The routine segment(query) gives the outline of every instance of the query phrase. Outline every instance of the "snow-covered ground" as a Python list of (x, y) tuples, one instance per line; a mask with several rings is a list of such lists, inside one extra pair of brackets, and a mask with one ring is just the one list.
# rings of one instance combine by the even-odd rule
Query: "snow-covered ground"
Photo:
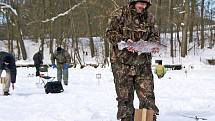
[[(69, 69), (70, 73), (69, 86), (64, 86), (65, 92), (58, 94), (45, 94), (44, 90), (42, 85), (38, 85), (39, 79), (35, 77), (31, 77), (31, 74), (34, 74), (34, 68), (19, 68), (17, 77), (16, 89), (11, 91), (12, 95), (7, 97), (3, 96), (0, 97), (0, 121), (90, 121), (113, 120), (115, 119), (115, 107), (116, 103), (115, 100), (114, 85), (112, 81), (112, 75), (109, 69), (95, 69), (90, 67), (81, 70), (79, 69)], [(56, 69), (49, 68), (49, 76), (56, 76)], [(102, 74), (102, 79), (98, 80), (97, 81), (96, 77), (97, 72)]]
[[(116, 121), (117, 103), (115, 99), (116, 97), (112, 74), (110, 68), (99, 68), (87, 67), (83, 69), (73, 68), (70, 69), (69, 86), (64, 86), (65, 92), (58, 94), (45, 94), (43, 87), (35, 83), (39, 82), (38, 77), (32, 77), (30, 76), (35, 73), (35, 68), (18, 68), (17, 82), (15, 90), (11, 90), (11, 96), (0, 96), (0, 121)], [(210, 121), (215, 121), (215, 115), (214, 113), (215, 109), (215, 75), (214, 77), (215, 70), (215, 66), (210, 66), (202, 64), (197, 65), (193, 65), (194, 69), (185, 69), (177, 71), (168, 70), (168, 71), (164, 78), (158, 80), (155, 75), (155, 86), (156, 102), (160, 110), (160, 114), (157, 121), (196, 121), (192, 119), (183, 116), (197, 116), (206, 118)], [(49, 71), (48, 75), (52, 76), (56, 76), (56, 70), (49, 67)], [(96, 74), (101, 74), (101, 79), (96, 79)], [(136, 97), (135, 100), (135, 107), (138, 107), (138, 102)], [(188, 72), (186, 76), (185, 70)]]
[[(110, 67), (100, 68), (87, 67), (83, 69), (75, 68), (69, 68), (69, 86), (64, 86), (65, 92), (58, 94), (45, 94), (43, 85), (38, 85), (39, 78), (32, 76), (35, 72), (35, 68), (18, 68), (17, 81), (15, 85), (15, 90), (10, 89), (11, 96), (0, 96), (0, 121), (116, 121), (117, 104), (115, 90), (112, 73)], [(205, 63), (205, 58), (215, 58), (215, 49), (211, 50), (206, 50), (202, 52), (197, 56), (189, 56), (186, 58), (174, 58), (174, 63), (183, 64), (184, 68), (181, 70), (168, 70), (164, 78), (159, 79), (154, 75), (155, 87), (156, 103), (160, 110), (160, 114), (158, 117), (158, 121), (194, 121), (196, 120), (188, 117), (201, 117), (205, 118), (209, 121), (215, 121), (215, 78), (215, 66), (210, 66)], [(157, 57), (153, 59), (163, 59), (165, 64), (171, 63), (173, 62), (172, 58), (164, 57)], [(48, 76), (56, 76), (56, 69), (49, 68)], [(32, 59), (28, 59), (27, 62), (19, 61), (18, 64), (27, 63), (32, 63)], [(138, 106), (138, 101), (136, 97), (134, 101), (136, 109)], [(49, 56), (48, 53), (45, 57), (45, 61), (49, 63)], [(96, 74), (101, 74), (101, 79), (96, 78)], [(33, 49), (29, 45), (26, 50)], [(33, 56), (32, 52), (29, 56)]]

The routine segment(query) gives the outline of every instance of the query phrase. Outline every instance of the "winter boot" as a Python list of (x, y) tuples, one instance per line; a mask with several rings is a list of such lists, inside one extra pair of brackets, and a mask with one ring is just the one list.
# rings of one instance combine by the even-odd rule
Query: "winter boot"
[(64, 81), (64, 85), (68, 86), (66, 85), (68, 85), (68, 81)]
[(4, 96), (7, 96), (11, 94), (8, 92), (4, 92)]
[(132, 117), (128, 117), (121, 119), (121, 121), (134, 121), (134, 118)]
[(155, 115), (153, 115), (153, 121), (157, 121), (157, 116)]
[(120, 106), (122, 107), (118, 107), (117, 118), (118, 120), (121, 119), (121, 121), (134, 121), (134, 111), (131, 109), (125, 106)]
[(40, 72), (38, 71), (36, 71), (36, 76), (40, 76)]

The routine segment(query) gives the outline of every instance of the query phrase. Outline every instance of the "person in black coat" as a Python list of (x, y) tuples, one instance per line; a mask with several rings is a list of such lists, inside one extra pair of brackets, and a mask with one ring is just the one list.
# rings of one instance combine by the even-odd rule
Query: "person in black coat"
[(17, 72), (16, 68), (15, 59), (13, 55), (9, 53), (1, 51), (0, 54), (0, 75), (1, 75), (3, 70), (7, 71), (6, 72), (6, 77), (8, 77), (5, 87), (3, 90), (4, 91), (4, 95), (9, 95), (9, 91), (10, 85), (12, 82), (12, 87), (14, 90), (14, 85), (16, 82), (16, 78)]
[(43, 53), (41, 49), (39, 52), (35, 53), (34, 57), (33, 55), (34, 64), (36, 68), (36, 76), (40, 76), (40, 67), (43, 63)]

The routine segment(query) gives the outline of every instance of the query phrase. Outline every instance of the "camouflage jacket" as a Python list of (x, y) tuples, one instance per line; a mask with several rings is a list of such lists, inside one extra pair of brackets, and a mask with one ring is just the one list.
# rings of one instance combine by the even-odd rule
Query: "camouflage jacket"
[(127, 6), (125, 6), (113, 12), (111, 20), (109, 22), (109, 26), (106, 31), (106, 35), (109, 41), (112, 45), (111, 59), (111, 63), (115, 63), (118, 62), (130, 65), (143, 64), (146, 62), (151, 62), (151, 53), (143, 53), (139, 55), (138, 54), (137, 52), (130, 52), (126, 50), (128, 49), (120, 50), (118, 49), (117, 44), (121, 41), (125, 41), (125, 42), (129, 39), (133, 40), (135, 42), (139, 41), (141, 39), (146, 41), (150, 41), (159, 42), (159, 33), (154, 24), (154, 16), (147, 11), (147, 10), (141, 13), (137, 13), (136, 10), (131, 7)]
[(51, 61), (53, 65), (55, 62), (55, 60), (56, 58), (57, 64), (63, 64), (67, 63), (67, 64), (71, 63), (71, 56), (70, 55), (66, 50), (62, 49), (60, 52), (56, 51), (51, 55)]

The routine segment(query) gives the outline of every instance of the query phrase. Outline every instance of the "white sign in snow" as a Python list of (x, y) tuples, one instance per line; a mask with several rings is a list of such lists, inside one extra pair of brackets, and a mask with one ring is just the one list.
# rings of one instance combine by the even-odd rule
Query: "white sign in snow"
[(99, 73), (97, 74), (96, 75), (96, 79), (101, 79), (101, 74)]

